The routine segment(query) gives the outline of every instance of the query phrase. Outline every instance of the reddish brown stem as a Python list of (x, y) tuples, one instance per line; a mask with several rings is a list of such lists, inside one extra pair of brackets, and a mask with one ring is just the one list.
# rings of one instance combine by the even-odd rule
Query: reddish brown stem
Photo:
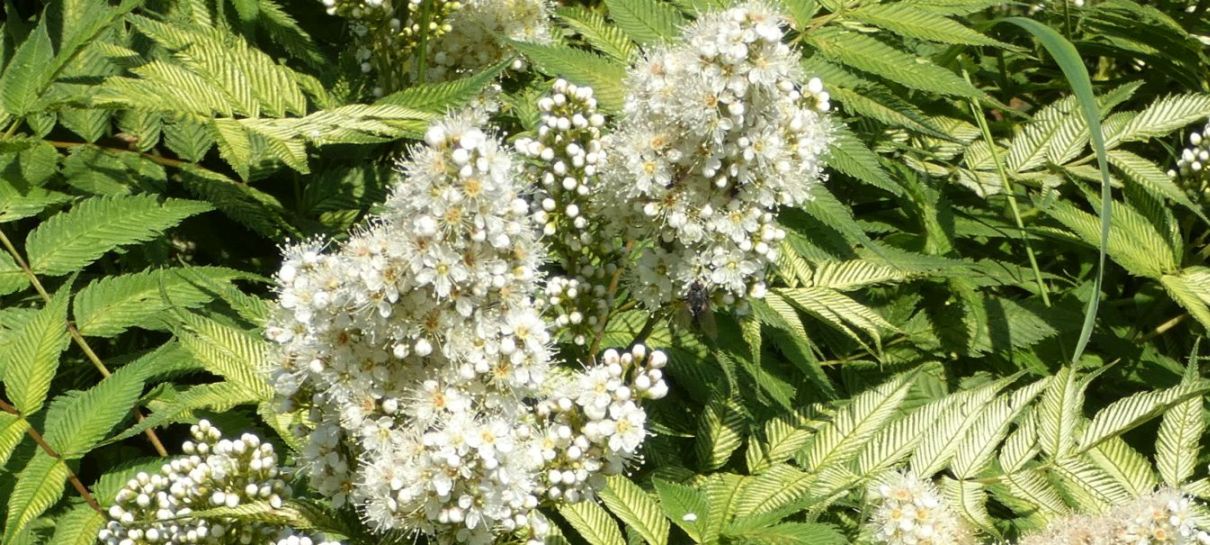
[[(68, 473), (68, 480), (90, 507), (98, 513), (104, 513), (101, 507), (95, 498), (70, 468), (66, 468)], [(64, 460), (34, 427), (27, 423), (26, 432), (45, 453), (52, 458), (62, 461), (66, 464), (66, 460)], [(24, 417), (17, 408), (0, 399), (0, 410), (24, 419)]]
[[(23, 257), (1, 229), (0, 232), (0, 242), (23, 271), (32, 285), (46, 303), (51, 302), (51, 297)], [(90, 346), (76, 327), (69, 321), (66, 326), (70, 336), (102, 376), (106, 378), (112, 374), (103, 362)], [(160, 457), (166, 457), (168, 453), (153, 429), (148, 428), (145, 433), (153, 447)], [(142, 422), (144, 417), (137, 407), (131, 407), (137, 421)]]

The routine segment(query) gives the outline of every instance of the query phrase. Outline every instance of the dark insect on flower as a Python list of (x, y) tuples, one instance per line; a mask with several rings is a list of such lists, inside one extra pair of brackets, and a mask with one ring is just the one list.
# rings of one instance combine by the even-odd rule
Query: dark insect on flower
[(711, 306), (711, 300), (710, 293), (707, 287), (699, 281), (694, 281), (689, 287), (685, 296), (685, 302), (680, 313), (682, 324), (688, 327), (696, 326), (706, 335), (712, 339), (717, 337), (717, 326)]
[(699, 281), (695, 280), (689, 287), (686, 296), (686, 302), (689, 311), (693, 319), (697, 320), (704, 312), (708, 312), (710, 300), (709, 293), (703, 284)]

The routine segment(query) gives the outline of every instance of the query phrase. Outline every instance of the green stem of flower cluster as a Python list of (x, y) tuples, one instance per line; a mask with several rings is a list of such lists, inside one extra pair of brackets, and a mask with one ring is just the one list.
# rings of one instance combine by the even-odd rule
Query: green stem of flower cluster
[[(615, 297), (620, 284), (621, 276), (625, 268), (624, 264), (618, 266), (611, 278), (606, 294), (609, 309), (601, 323), (590, 347), (588, 354), (590, 360), (595, 362), (597, 352), (599, 351), (604, 334), (609, 322), (617, 313), (622, 312), (625, 308), (614, 309), (613, 306)], [(623, 263), (630, 258), (630, 254), (634, 247), (634, 241), (632, 240), (627, 242), (623, 250)]]
[(420, 8), (420, 22), (419, 43), (417, 55), (417, 82), (424, 82), (426, 77), (428, 58), (428, 47), (429, 43), (428, 38), (432, 16), (432, 0), (422, 0)]

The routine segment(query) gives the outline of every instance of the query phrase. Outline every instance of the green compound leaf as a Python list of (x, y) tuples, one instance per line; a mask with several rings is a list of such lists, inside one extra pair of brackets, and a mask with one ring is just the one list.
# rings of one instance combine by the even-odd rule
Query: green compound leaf
[(123, 275), (106, 276), (88, 285), (76, 295), (73, 306), (76, 325), (83, 335), (107, 337), (118, 335), (131, 327), (148, 325), (169, 308), (192, 308), (213, 300), (214, 291), (200, 281), (200, 277), (223, 286), (234, 280), (255, 277), (237, 270), (219, 267), (194, 267), (190, 268), (167, 268)]
[(63, 460), (50, 457), (39, 450), (16, 477), (16, 483), (9, 498), (7, 498), (8, 506), (3, 545), (13, 544), (18, 535), (29, 523), (53, 506), (64, 494), (64, 486), (69, 474), (69, 469)]
[(48, 84), (53, 76), (50, 65), (53, 54), (52, 44), (45, 23), (38, 25), (17, 50), (0, 79), (0, 104), (5, 112), (16, 115), (24, 115), (31, 111), (41, 89)]
[(902, 2), (866, 5), (845, 14), (860, 21), (877, 26), (906, 37), (952, 44), (996, 46), (1003, 47), (1008, 45), (984, 35), (946, 16)]
[(616, 475), (608, 477), (606, 488), (599, 490), (598, 494), (607, 507), (630, 528), (634, 529), (649, 545), (668, 545), (669, 523), (662, 514), (658, 504), (650, 495), (624, 476)]
[(171, 199), (161, 200), (149, 195), (115, 197), (100, 197), (84, 200), (68, 211), (57, 214), (41, 224), (28, 235), (26, 243), (30, 266), (35, 273), (54, 276), (80, 270), (115, 248), (150, 240), (189, 217), (212, 209), (211, 205), (198, 201)]
[(620, 29), (637, 42), (644, 45), (651, 45), (675, 39), (679, 33), (679, 27), (684, 24), (684, 18), (678, 10), (670, 4), (656, 0), (604, 0), (610, 16)]
[(78, 505), (63, 515), (57, 518), (55, 522), (55, 531), (50, 542), (56, 545), (93, 545), (97, 540), (97, 534), (106, 522), (106, 517), (95, 511), (87, 505)]
[(509, 43), (533, 62), (539, 70), (551, 76), (562, 77), (576, 84), (592, 87), (603, 109), (613, 112), (621, 111), (626, 93), (625, 85), (626, 75), (625, 65), (587, 51), (566, 47), (550, 46), (513, 41)]
[[(1156, 468), (1167, 486), (1180, 487), (1193, 475), (1197, 465), (1201, 437), (1205, 430), (1206, 421), (1203, 417), (1204, 397), (1193, 397), (1174, 406), (1164, 414), (1156, 440)], [(1198, 370), (1195, 355), (1188, 364), (1182, 384), (1191, 384), (1198, 379)], [(1197, 355), (1196, 344), (1192, 354)]]
[(70, 285), (63, 287), (52, 299), (18, 330), (11, 335), (9, 342), (0, 353), (0, 360), (4, 361), (4, 384), (7, 395), (15, 407), (26, 416), (34, 414), (42, 408), (59, 365), (59, 355), (66, 347), (69, 340), (67, 329), (67, 304)]
[(143, 382), (137, 373), (127, 372), (124, 368), (86, 391), (75, 395), (67, 394), (56, 399), (47, 414), (45, 439), (63, 458), (70, 459), (82, 456), (106, 435), (116, 425), (129, 415), (143, 389)]
[(882, 77), (910, 88), (944, 95), (978, 99), (982, 94), (968, 82), (953, 72), (920, 58), (902, 52), (872, 37), (833, 27), (825, 27), (808, 34), (806, 39), (825, 56), (838, 62)]
[(627, 541), (624, 540), (616, 522), (607, 511), (594, 501), (582, 501), (576, 503), (566, 504), (559, 508), (560, 515), (591, 545), (625, 545)]

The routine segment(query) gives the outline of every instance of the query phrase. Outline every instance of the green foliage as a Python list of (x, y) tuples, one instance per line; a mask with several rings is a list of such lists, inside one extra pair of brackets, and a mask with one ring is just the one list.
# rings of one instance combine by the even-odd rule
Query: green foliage
[(39, 452), (33, 458), (22, 470), (8, 500), (8, 508), (5, 520), (5, 531), (2, 544), (14, 543), (19, 533), (37, 517), (47, 510), (62, 497), (69, 470), (64, 461)]
[(153, 196), (141, 195), (126, 197), (99, 197), (83, 200), (69, 211), (56, 214), (41, 224), (27, 236), (26, 245), (31, 269), (37, 274), (57, 276), (81, 269), (115, 248), (149, 240), (187, 217), (208, 211), (212, 207), (202, 202), (172, 199), (161, 202)]
[(652, 0), (606, 0), (605, 5), (614, 23), (633, 40), (639, 44), (646, 46), (674, 40), (678, 34), (678, 28), (684, 24), (685, 19), (673, 6)]
[(912, 89), (945, 95), (975, 97), (980, 96), (976, 88), (952, 72), (889, 46), (875, 38), (836, 28), (825, 28), (807, 35), (810, 44), (817, 48), (820, 54), (831, 60), (886, 79)]
[(198, 276), (210, 282), (228, 284), (233, 280), (254, 277), (240, 271), (218, 267), (193, 267), (157, 269), (133, 274), (108, 276), (93, 282), (78, 292), (73, 302), (73, 312), (76, 325), (83, 335), (105, 337), (118, 335), (133, 326), (156, 326), (155, 321), (171, 308), (190, 308), (206, 304), (214, 298), (212, 285), (203, 284)]
[(66, 322), (68, 297), (66, 288), (57, 293), (48, 303), (11, 335), (3, 351), (4, 359), (3, 376), (7, 395), (12, 401), (14, 406), (24, 415), (32, 415), (42, 408), (59, 364), (59, 355), (66, 347), (68, 340)]
[(262, 400), (269, 400), (272, 390), (260, 368), (267, 359), (267, 350), (266, 342), (241, 329), (228, 326), (204, 317), (182, 313), (180, 326), (177, 334), (183, 346), (207, 370), (226, 379), (231, 383)]
[(511, 44), (534, 63), (538, 69), (550, 75), (563, 77), (575, 83), (592, 87), (603, 109), (614, 112), (622, 110), (625, 92), (625, 66), (584, 50), (567, 47), (549, 46), (516, 42)]

